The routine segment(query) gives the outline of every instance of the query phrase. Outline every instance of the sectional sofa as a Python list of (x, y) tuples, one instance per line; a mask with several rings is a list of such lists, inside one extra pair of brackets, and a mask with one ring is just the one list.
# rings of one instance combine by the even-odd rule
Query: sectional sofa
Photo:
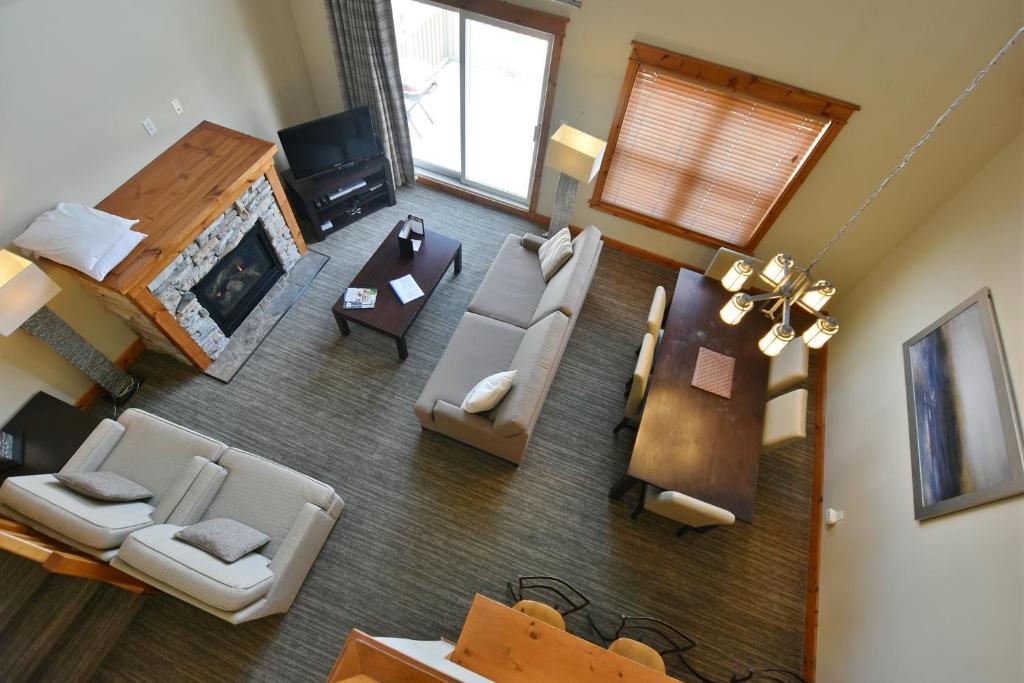
[[(413, 408), (424, 428), (438, 432), (514, 463), (521, 462), (555, 373), (592, 281), (603, 245), (600, 231), (591, 225), (573, 239), (573, 256), (547, 283), (543, 280), (537, 251), (545, 240), (534, 235), (508, 236)], [(512, 388), (495, 409), (485, 414), (467, 413), (460, 408), (465, 395), (484, 377), (513, 368), (518, 371)]]

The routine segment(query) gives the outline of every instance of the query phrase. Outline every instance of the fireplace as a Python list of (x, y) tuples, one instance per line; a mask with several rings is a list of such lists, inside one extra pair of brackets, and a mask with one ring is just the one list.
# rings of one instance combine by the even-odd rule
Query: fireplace
[(225, 336), (229, 336), (235, 331), (285, 272), (275, 251), (261, 219), (257, 219), (255, 225), (247, 231), (235, 248), (223, 257), (192, 289), (200, 305), (208, 311), (211, 319), (220, 327)]

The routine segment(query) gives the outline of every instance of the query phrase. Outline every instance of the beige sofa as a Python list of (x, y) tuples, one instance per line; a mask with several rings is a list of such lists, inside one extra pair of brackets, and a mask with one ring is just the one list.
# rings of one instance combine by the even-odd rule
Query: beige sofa
[[(95, 501), (65, 488), (50, 474), (8, 478), (0, 488), (0, 513), (112, 564), (116, 568), (234, 624), (288, 611), (345, 505), (330, 486), (283, 466), (242, 451), (141, 410), (129, 409), (116, 422), (104, 419), (66, 465), (61, 472), (111, 471), (133, 480), (155, 493), (149, 501), (121, 503)], [(231, 518), (265, 532), (272, 539), (266, 546), (232, 563), (226, 563), (173, 537), (184, 526), (219, 517)]]
[[(520, 462), (593, 278), (603, 244), (600, 231), (591, 225), (573, 239), (573, 256), (547, 283), (543, 280), (537, 251), (544, 240), (534, 235), (507, 237), (414, 407), (423, 427), (446, 435), (514, 463)], [(511, 391), (494, 410), (484, 414), (469, 414), (459, 407), (468, 391), (486, 376), (511, 369), (518, 371)]]

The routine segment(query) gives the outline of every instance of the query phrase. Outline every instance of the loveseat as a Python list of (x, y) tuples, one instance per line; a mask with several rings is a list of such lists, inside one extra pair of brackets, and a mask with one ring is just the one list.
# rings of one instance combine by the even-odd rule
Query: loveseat
[[(117, 421), (103, 420), (60, 472), (113, 472), (147, 488), (154, 496), (146, 502), (102, 502), (69, 490), (49, 474), (7, 478), (0, 489), (0, 514), (17, 520), (53, 538), (91, 554), (161, 590), (236, 624), (288, 610), (345, 505), (330, 486), (276, 463), (245, 452), (141, 410), (129, 409)], [(267, 534), (271, 539), (264, 547), (229, 564), (173, 537), (183, 527), (216, 518), (230, 518)]]
[[(521, 461), (566, 345), (592, 281), (603, 245), (600, 230), (591, 225), (573, 239), (573, 256), (545, 283), (537, 253), (544, 240), (534, 235), (508, 235), (414, 407), (423, 427), (438, 432), (514, 463)], [(518, 370), (511, 390), (493, 410), (480, 414), (465, 412), (460, 406), (467, 393), (484, 377), (511, 369)]]

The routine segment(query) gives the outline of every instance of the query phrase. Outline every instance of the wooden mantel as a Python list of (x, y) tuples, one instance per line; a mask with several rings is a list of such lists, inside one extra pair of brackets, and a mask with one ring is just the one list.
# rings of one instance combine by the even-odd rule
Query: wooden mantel
[(232, 205), (246, 189), (262, 176), (267, 177), (283, 216), (300, 252), (305, 253), (306, 247), (274, 166), (275, 144), (204, 120), (98, 204), (96, 208), (122, 217), (140, 220), (132, 229), (148, 237), (100, 283), (73, 269), (48, 261), (48, 265), (71, 274), (109, 308), (128, 320), (149, 347), (160, 342), (150, 333), (162, 334), (185, 359), (201, 369), (208, 367), (213, 360), (187, 333), (149, 290), (148, 285), (215, 219)]

